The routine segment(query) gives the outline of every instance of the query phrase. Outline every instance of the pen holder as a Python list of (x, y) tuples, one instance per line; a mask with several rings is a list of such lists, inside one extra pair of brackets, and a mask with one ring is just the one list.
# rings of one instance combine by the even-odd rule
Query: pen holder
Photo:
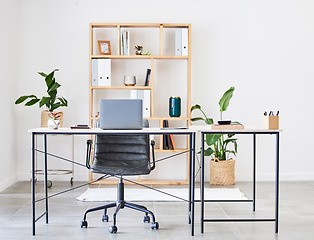
[(279, 116), (264, 116), (263, 121), (263, 128), (266, 129), (272, 130), (277, 129), (279, 129)]

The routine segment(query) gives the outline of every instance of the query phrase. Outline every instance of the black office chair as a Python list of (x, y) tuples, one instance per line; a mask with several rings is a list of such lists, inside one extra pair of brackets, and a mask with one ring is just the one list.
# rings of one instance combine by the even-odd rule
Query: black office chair
[(94, 173), (109, 174), (107, 175), (118, 176), (120, 180), (117, 187), (117, 202), (90, 209), (85, 212), (83, 220), (81, 223), (81, 228), (89, 226), (86, 220), (87, 213), (99, 210), (104, 210), (104, 214), (101, 220), (108, 222), (109, 218), (107, 214), (107, 208), (116, 207), (113, 217), (113, 225), (109, 227), (109, 233), (117, 233), (116, 216), (119, 210), (125, 207), (144, 212), (145, 214), (143, 222), (150, 222), (150, 218), (148, 214), (150, 214), (152, 219), (151, 228), (154, 229), (158, 229), (159, 225), (155, 218), (154, 214), (144, 206), (130, 203), (124, 200), (124, 189), (123, 176), (138, 175), (145, 175), (155, 168), (154, 146), (155, 142), (151, 140), (153, 162), (150, 162), (150, 144), (149, 135), (95, 135), (94, 154), (91, 167), (89, 163), (91, 150), (92, 140), (88, 140), (87, 145), (87, 151), (86, 166)]

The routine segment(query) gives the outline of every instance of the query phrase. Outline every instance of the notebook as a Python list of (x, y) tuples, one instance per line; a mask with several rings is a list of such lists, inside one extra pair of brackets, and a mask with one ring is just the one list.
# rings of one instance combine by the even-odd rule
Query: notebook
[(105, 129), (142, 129), (143, 123), (143, 114), (142, 99), (101, 99), (100, 102), (100, 128)]

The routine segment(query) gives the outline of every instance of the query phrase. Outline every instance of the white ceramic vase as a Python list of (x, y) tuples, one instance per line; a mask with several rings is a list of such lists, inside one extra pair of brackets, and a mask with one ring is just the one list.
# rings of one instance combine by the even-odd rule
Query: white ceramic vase
[(59, 120), (55, 120), (49, 119), (48, 122), (48, 128), (52, 130), (57, 130), (60, 124), (60, 121)]

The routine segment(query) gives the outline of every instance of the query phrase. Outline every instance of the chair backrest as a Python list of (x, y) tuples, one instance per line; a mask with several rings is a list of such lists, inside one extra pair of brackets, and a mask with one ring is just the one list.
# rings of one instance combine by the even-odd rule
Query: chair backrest
[[(94, 151), (93, 162), (91, 166), (91, 171), (95, 173), (100, 173), (114, 175), (142, 175), (149, 174), (151, 170), (150, 163), (150, 146), (149, 135), (96, 135), (94, 143)], [(148, 121), (144, 121), (144, 127), (148, 127)]]

